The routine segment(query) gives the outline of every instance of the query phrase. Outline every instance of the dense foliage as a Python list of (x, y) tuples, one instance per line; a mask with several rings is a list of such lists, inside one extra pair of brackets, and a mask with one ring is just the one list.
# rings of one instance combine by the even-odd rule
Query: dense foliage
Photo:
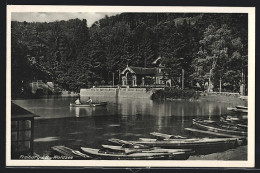
[[(87, 27), (87, 21), (77, 19), (44, 23), (12, 22), (11, 30), (12, 38), (11, 37), (12, 46), (11, 50), (12, 56), (12, 93), (19, 92), (22, 85), (36, 79), (54, 82), (64, 89), (72, 91), (77, 91), (81, 88), (96, 84), (111, 84), (113, 73), (115, 78), (115, 85), (119, 82), (119, 72), (125, 68), (127, 64), (132, 66), (151, 67), (154, 60), (161, 56), (167, 72), (172, 80), (173, 85), (180, 85), (181, 68), (185, 70), (185, 87), (194, 86), (197, 82), (202, 88), (206, 80), (214, 84), (214, 88), (218, 88), (220, 78), (222, 81), (222, 87), (232, 91), (238, 91), (240, 82), (247, 82), (247, 59), (248, 41), (247, 14), (218, 14), (166, 13), (121, 13), (123, 14), (104, 18), (94, 23), (91, 27)], [(242, 81), (242, 76), (246, 77)]]

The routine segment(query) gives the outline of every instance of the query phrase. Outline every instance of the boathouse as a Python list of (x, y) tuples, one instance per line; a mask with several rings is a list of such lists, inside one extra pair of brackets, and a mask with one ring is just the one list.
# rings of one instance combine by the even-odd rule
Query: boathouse
[(32, 156), (34, 152), (33, 148), (34, 140), (34, 118), (39, 116), (32, 113), (17, 105), (13, 103), (11, 103), (11, 157), (12, 159), (16, 159), (20, 157), (22, 155), (30, 155)]
[(122, 86), (129, 86), (133, 87), (140, 86), (157, 86), (162, 86), (166, 84), (166, 85), (171, 86), (171, 80), (169, 79), (167, 79), (167, 74), (163, 71), (164, 67), (159, 63), (158, 63), (161, 59), (161, 57), (157, 58), (152, 64), (153, 64), (159, 67), (155, 67), (149, 68), (141, 67), (127, 66), (121, 73)]

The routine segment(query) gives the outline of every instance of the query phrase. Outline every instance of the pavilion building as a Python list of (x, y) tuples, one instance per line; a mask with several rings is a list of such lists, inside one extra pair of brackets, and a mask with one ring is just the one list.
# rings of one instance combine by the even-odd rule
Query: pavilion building
[[(121, 72), (121, 76), (122, 86), (129, 86), (133, 87), (140, 86), (164, 86), (165, 84), (169, 86), (171, 86), (171, 81), (170, 79), (166, 79), (167, 74), (164, 72), (163, 71), (163, 67), (160, 63), (157, 67), (148, 68), (140, 67), (128, 66)], [(157, 65), (161, 57), (159, 57), (152, 63)]]

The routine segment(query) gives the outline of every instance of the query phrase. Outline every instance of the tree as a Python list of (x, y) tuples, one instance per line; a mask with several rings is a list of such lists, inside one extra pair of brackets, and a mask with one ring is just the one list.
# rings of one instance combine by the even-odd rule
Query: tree
[(12, 22), (12, 90), (17, 91), (21, 88), (22, 81), (30, 81), (34, 79), (44, 79), (53, 81), (64, 89), (73, 91), (86, 86), (90, 83), (99, 82), (103, 80), (107, 83), (112, 80), (112, 73), (116, 73), (129, 65), (143, 67), (153, 67), (152, 62), (160, 56), (162, 57), (162, 63), (165, 67), (165, 72), (169, 75), (168, 78), (172, 79), (173, 85), (180, 85), (181, 70), (184, 69), (185, 73), (185, 86), (192, 85), (188, 82), (192, 80), (201, 84), (208, 80), (218, 86), (219, 80), (232, 90), (238, 90), (239, 83), (246, 83), (247, 71), (247, 14), (205, 14), (157, 13), (123, 13), (115, 16), (106, 17), (94, 23), (91, 27), (87, 27), (87, 20), (74, 19), (66, 21), (60, 21), (40, 23), (16, 22)]
[[(197, 57), (193, 62), (193, 67), (195, 70), (192, 75), (197, 82), (204, 83), (207, 78), (209, 85), (213, 84), (221, 89), (222, 82), (225, 87), (233, 91), (238, 91), (239, 82), (241, 78), (241, 71), (246, 71), (245, 67), (240, 66), (246, 66), (247, 62), (246, 53), (245, 49), (241, 40), (237, 33), (232, 32), (232, 31), (227, 25), (223, 25), (218, 28), (212, 25), (209, 25), (203, 34), (203, 38), (200, 42), (200, 49), (198, 52)], [(208, 87), (208, 91), (210, 91), (210, 87)]]
[[(208, 78), (208, 85), (209, 83), (208, 91), (212, 90), (211, 89), (212, 83), (213, 78), (217, 76), (215, 75), (218, 74), (222, 79), (223, 73), (222, 66), (225, 61), (227, 60), (228, 56), (228, 45), (231, 39), (231, 30), (226, 26), (228, 25), (222, 25), (219, 29), (212, 25), (209, 25), (203, 35), (203, 39), (200, 42), (201, 47), (199, 51), (198, 52), (198, 56), (196, 60), (197, 61), (196, 63), (197, 69), (203, 79)], [(208, 72), (206, 73), (202, 72), (204, 71)], [(218, 71), (220, 73), (215, 73)]]

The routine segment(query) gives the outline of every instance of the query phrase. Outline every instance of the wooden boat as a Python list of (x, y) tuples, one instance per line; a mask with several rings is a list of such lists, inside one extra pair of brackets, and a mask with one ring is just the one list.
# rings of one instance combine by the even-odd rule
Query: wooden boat
[(246, 132), (247, 131), (246, 129), (241, 127), (236, 124), (228, 122), (220, 121), (222, 120), (218, 121), (210, 121), (210, 122), (207, 120), (196, 120), (198, 119), (192, 121), (197, 121), (203, 123), (203, 124), (207, 124), (211, 126), (214, 126), (219, 127), (225, 129), (231, 130), (240, 131)]
[(109, 139), (108, 141), (115, 144), (124, 145), (124, 147), (126, 147), (138, 149), (148, 149), (151, 147), (144, 145), (138, 144), (134, 144), (134, 143), (119, 139), (113, 138)]
[(238, 117), (232, 116), (227, 116), (226, 119), (227, 121), (236, 122), (236, 123), (239, 122), (246, 122), (248, 118), (249, 117), (245, 116), (240, 117), (242, 116)]
[(239, 140), (243, 140), (247, 138), (244, 136), (229, 135), (229, 134), (220, 133), (209, 131), (202, 130), (191, 128), (185, 128), (185, 130), (193, 132), (200, 133), (212, 136), (215, 136), (229, 138), (238, 138)]
[(155, 147), (143, 149), (127, 148), (123, 146), (125, 145), (120, 146), (106, 145), (102, 145), (103, 148), (108, 150), (109, 151), (121, 152), (126, 153), (161, 153), (171, 153), (170, 159), (177, 159), (184, 160), (188, 159), (189, 156), (194, 153), (194, 151), (190, 149), (167, 149)]
[(140, 139), (138, 140), (151, 142), (163, 140), (165, 139), (161, 139), (149, 138), (138, 138)]
[(220, 121), (228, 125), (235, 126), (242, 128), (246, 130), (247, 130), (248, 126), (249, 125), (243, 124), (241, 122), (241, 124), (237, 122), (238, 123), (235, 123), (231, 121), (226, 120), (226, 119), (222, 117), (221, 116)]
[(149, 134), (152, 134), (150, 135), (157, 137), (155, 138), (168, 139), (185, 139), (187, 138), (182, 136), (176, 135), (172, 135), (155, 132), (153, 132)]
[(237, 124), (237, 126), (243, 128), (247, 129), (248, 127), (248, 125), (242, 124)]
[(94, 158), (98, 159), (113, 160), (150, 160), (163, 159), (167, 159), (170, 157), (171, 153), (144, 153), (140, 152), (134, 153), (114, 152), (103, 151), (99, 149), (97, 149), (81, 147), (81, 150), (86, 153), (86, 154), (91, 156)]
[(74, 150), (70, 148), (63, 146), (54, 146), (50, 148), (56, 153), (54, 154), (57, 154), (63, 156), (70, 157), (72, 159), (91, 159), (91, 157), (87, 155), (80, 152), (81, 151)]
[(227, 110), (235, 112), (244, 113), (248, 113), (248, 110), (246, 109), (242, 109), (229, 107), (228, 106)]
[(246, 125), (247, 127), (248, 121), (247, 122), (248, 118), (247, 114), (246, 116), (235, 116), (229, 115), (225, 116), (221, 115), (220, 120), (222, 122), (229, 123), (237, 125), (239, 124), (242, 125)]
[[(222, 147), (225, 145), (229, 147), (231, 147), (236, 146), (239, 140), (239, 138), (195, 138), (193, 139), (182, 139), (180, 140), (172, 139), (157, 141), (159, 140), (153, 141), (145, 141), (141, 140), (137, 141), (125, 141), (134, 145), (135, 145), (139, 144), (148, 146), (153, 147), (171, 148), (178, 149), (194, 149), (212, 147)], [(111, 138), (113, 139), (109, 139), (109, 141), (115, 144), (123, 145), (124, 144), (124, 140), (117, 139)]]
[(107, 102), (101, 102), (99, 103), (95, 103), (87, 104), (89, 103), (84, 104), (80, 104), (70, 103), (70, 107), (93, 107), (102, 106), (106, 106), (107, 104)]
[(125, 145), (120, 146), (108, 145), (102, 145), (103, 148), (112, 150), (116, 151), (127, 152), (125, 153), (130, 152), (136, 152), (153, 153), (165, 153), (163, 152), (169, 153), (173, 153), (188, 152), (192, 152), (192, 150), (190, 149), (168, 149), (156, 147), (146, 148), (143, 149), (139, 148), (135, 149), (137, 148), (127, 148), (123, 146)]
[(208, 123), (202, 120), (198, 120), (194, 119), (193, 122), (193, 124), (202, 129), (214, 132), (221, 133), (232, 134), (230, 135), (246, 136), (248, 132), (243, 129), (236, 128), (238, 129), (231, 128), (228, 128), (224, 126), (219, 126), (218, 124)]
[(248, 110), (248, 107), (244, 106), (234, 106), (238, 109), (241, 109)]

